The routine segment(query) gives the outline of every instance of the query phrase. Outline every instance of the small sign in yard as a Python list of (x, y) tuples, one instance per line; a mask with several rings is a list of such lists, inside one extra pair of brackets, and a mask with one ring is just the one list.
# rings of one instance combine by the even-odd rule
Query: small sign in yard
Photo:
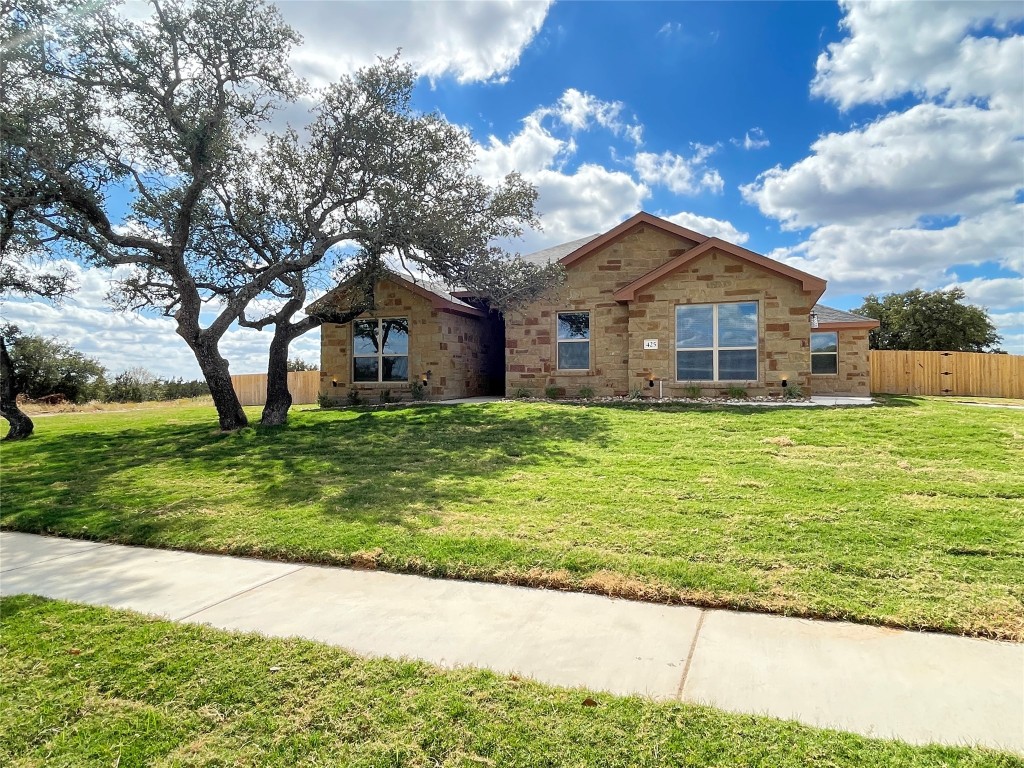
[(644, 350), (658, 350), (658, 339), (644, 339)]

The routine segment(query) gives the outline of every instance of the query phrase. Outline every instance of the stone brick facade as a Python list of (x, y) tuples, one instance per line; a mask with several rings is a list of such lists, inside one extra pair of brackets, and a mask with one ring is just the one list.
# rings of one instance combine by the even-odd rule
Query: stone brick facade
[(324, 324), (321, 329), (321, 395), (330, 402), (341, 403), (354, 388), (365, 401), (376, 402), (382, 390), (387, 388), (394, 399), (408, 399), (412, 384), (429, 371), (428, 396), (435, 400), (481, 395), (487, 392), (487, 357), (494, 342), (487, 317), (463, 314), (451, 309), (437, 308), (432, 300), (395, 281), (381, 279), (375, 287), (376, 310), (362, 314), (360, 318), (388, 318), (401, 317), (409, 319), (409, 380), (404, 382), (353, 383), (352, 324)]
[[(506, 392), (511, 395), (523, 388), (541, 397), (546, 387), (555, 386), (563, 395), (574, 396), (581, 387), (591, 387), (598, 396), (626, 395), (630, 386), (630, 307), (611, 297), (615, 291), (696, 245), (652, 226), (641, 225), (620, 239), (568, 269), (566, 283), (548, 298), (506, 315)], [(557, 312), (569, 310), (590, 311), (591, 342), (589, 371), (558, 371), (556, 362)]]
[(838, 334), (838, 373), (834, 375), (822, 374), (815, 374), (810, 377), (810, 388), (815, 394), (834, 393), (850, 394), (858, 396), (870, 396), (869, 339), (869, 331), (865, 329), (857, 329), (847, 330), (829, 326), (821, 330), (836, 330)]
[[(544, 298), (504, 317), (478, 309), (446, 292), (429, 290), (398, 277), (380, 281), (376, 288), (377, 309), (361, 317), (407, 317), (410, 322), (408, 382), (352, 383), (352, 325), (323, 325), (321, 340), (321, 394), (330, 401), (341, 402), (353, 389), (372, 402), (385, 387), (396, 398), (408, 397), (411, 385), (429, 371), (428, 396), (437, 399), (493, 394), (544, 396), (551, 387), (561, 396), (577, 396), (585, 387), (598, 396), (624, 396), (637, 389), (645, 396), (691, 396), (695, 386), (706, 396), (741, 387), (750, 396), (779, 395), (788, 387), (806, 392), (867, 395), (870, 386), (867, 319), (815, 304), (825, 289), (825, 281), (719, 239), (707, 237), (641, 212), (603, 235), (539, 252), (537, 264), (558, 258), (566, 267), (566, 282)], [(757, 376), (744, 381), (681, 381), (676, 378), (676, 308), (681, 305), (721, 305), (742, 302), (757, 302)], [(558, 369), (558, 312), (589, 312), (589, 368), (583, 371)], [(838, 375), (811, 375), (811, 311), (833, 320), (819, 327), (839, 332)], [(344, 301), (342, 288), (321, 300)]]
[[(629, 230), (624, 236), (567, 267), (567, 283), (551, 297), (506, 317), (506, 390), (511, 395), (523, 388), (540, 395), (549, 385), (571, 397), (582, 387), (589, 387), (598, 395), (625, 395), (638, 386), (644, 393), (684, 396), (690, 384), (698, 384), (706, 394), (742, 386), (751, 396), (780, 391), (784, 378), (790, 386), (808, 387), (810, 381), (809, 314), (821, 291), (806, 291), (800, 282), (719, 250), (710, 250), (641, 290), (632, 302), (613, 299), (614, 293), (698, 244), (645, 223)], [(675, 306), (682, 304), (706, 304), (751, 301), (758, 302), (758, 378), (740, 382), (676, 382), (675, 353)], [(569, 310), (585, 310), (591, 313), (591, 365), (588, 371), (570, 372), (557, 370), (556, 313)], [(644, 340), (658, 340), (658, 350), (644, 350)], [(653, 376), (655, 387), (647, 386)]]

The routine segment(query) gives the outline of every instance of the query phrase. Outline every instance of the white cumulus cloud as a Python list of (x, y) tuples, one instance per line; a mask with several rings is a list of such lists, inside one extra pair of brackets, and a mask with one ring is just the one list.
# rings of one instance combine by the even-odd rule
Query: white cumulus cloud
[(749, 240), (749, 234), (738, 230), (731, 222), (684, 211), (671, 215), (661, 214), (665, 219), (679, 225), (710, 237), (716, 237), (735, 244), (743, 244)]
[(639, 152), (635, 157), (634, 162), (638, 177), (646, 183), (663, 185), (676, 194), (693, 195), (704, 191), (719, 193), (724, 189), (724, 182), (718, 171), (707, 166), (707, 160), (717, 147), (696, 144), (692, 156), (686, 157), (667, 150), (661, 153)]
[(733, 145), (741, 147), (747, 150), (756, 150), (766, 148), (770, 145), (770, 141), (761, 127), (754, 127), (746, 131), (742, 139), (735, 138), (730, 140)]
[[(798, 245), (778, 249), (770, 255), (829, 279), (831, 292), (861, 294), (963, 285), (970, 301), (1003, 310), (995, 320), (1008, 340), (1022, 335), (1004, 324), (1017, 321), (1024, 302), (1024, 206), (1019, 201), (1024, 182), (1024, 38), (1012, 25), (1024, 18), (1024, 5), (1008, 3), (843, 2), (845, 38), (821, 53), (811, 91), (845, 110), (858, 105), (884, 105), (898, 98), (910, 103), (875, 118), (816, 139), (806, 157), (786, 167), (770, 168), (741, 189), (744, 198), (790, 231), (811, 230)], [(959, 281), (957, 265), (981, 267), (999, 275)]]
[(845, 15), (842, 25), (849, 34), (842, 41), (830, 44), (817, 60), (817, 73), (811, 84), (811, 93), (834, 100), (844, 109), (863, 103), (881, 103), (907, 93), (954, 102), (983, 97), (1006, 103), (1017, 101), (1024, 81), (1024, 38), (1018, 35), (998, 37), (980, 32), (988, 26), (1005, 33), (1010, 23), (1024, 18), (1024, 8), (1019, 3), (972, 0), (968, 2), (857, 2), (842, 0)]
[(421, 75), (432, 78), (451, 76), (461, 83), (496, 80), (505, 77), (516, 66), (523, 51), (533, 40), (546, 18), (550, 3), (546, 0), (540, 2), (451, 0), (447, 2), (411, 1), (389, 2), (277, 2), (285, 20), (303, 35), (304, 43), (294, 52), (293, 61), (300, 73), (320, 85), (335, 81), (338, 77), (374, 62), (378, 56), (388, 56), (401, 48), (403, 60), (411, 64)]
[(859, 129), (826, 135), (810, 146), (813, 154), (787, 168), (777, 166), (761, 174), (755, 182), (740, 188), (746, 200), (757, 204), (763, 214), (779, 219), (785, 227), (794, 229), (840, 222), (856, 223), (868, 220), (898, 226), (911, 223), (923, 215), (960, 215), (981, 213), (1000, 201), (1010, 199), (1024, 177), (1024, 144), (1015, 138), (1016, 126), (1012, 113), (973, 106), (947, 107), (926, 103), (886, 116)]

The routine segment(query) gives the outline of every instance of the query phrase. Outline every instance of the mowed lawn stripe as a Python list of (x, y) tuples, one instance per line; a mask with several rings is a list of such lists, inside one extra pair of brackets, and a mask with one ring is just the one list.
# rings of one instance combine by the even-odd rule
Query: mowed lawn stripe
[(35, 439), (3, 446), (3, 527), (129, 543), (382, 568), (438, 575), (590, 590), (644, 599), (680, 601), (1024, 640), (1024, 443), (1024, 411), (965, 406), (938, 399), (889, 398), (880, 407), (840, 409), (707, 408), (515, 403), (294, 412), (287, 428), (219, 434), (210, 408), (40, 418)]

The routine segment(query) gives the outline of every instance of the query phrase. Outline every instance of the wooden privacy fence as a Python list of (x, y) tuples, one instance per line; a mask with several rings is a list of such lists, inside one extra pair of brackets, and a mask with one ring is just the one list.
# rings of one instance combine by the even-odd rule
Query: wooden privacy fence
[[(231, 376), (234, 390), (243, 406), (256, 405), (264, 405), (266, 400), (267, 374), (245, 374)], [(305, 404), (316, 403), (318, 399), (320, 375), (319, 371), (288, 372), (288, 387), (293, 399), (293, 404)]]
[(871, 378), (871, 392), (893, 394), (1002, 397), (1007, 398), (1024, 398), (1024, 356), (960, 352), (892, 351), (872, 350), (870, 354)]

